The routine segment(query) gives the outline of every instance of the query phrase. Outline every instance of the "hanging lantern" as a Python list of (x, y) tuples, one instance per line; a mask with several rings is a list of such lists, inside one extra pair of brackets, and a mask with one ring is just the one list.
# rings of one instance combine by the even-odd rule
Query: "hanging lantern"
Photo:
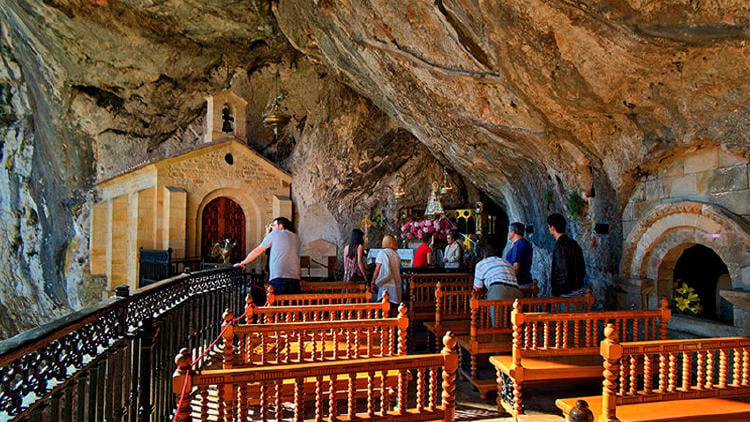
[(453, 187), (448, 178), (448, 176), (447, 172), (445, 168), (443, 168), (442, 179), (442, 183), (440, 189), (440, 194), (444, 194), (448, 193), (453, 190)]
[(284, 95), (280, 92), (279, 83), (280, 74), (277, 68), (274, 80), (274, 85), (269, 97), (269, 99), (262, 115), (263, 126), (273, 128), (274, 138), (275, 140), (278, 136), (278, 129), (288, 123), (290, 119), (290, 116), (284, 113), (285, 108), (283, 105)]

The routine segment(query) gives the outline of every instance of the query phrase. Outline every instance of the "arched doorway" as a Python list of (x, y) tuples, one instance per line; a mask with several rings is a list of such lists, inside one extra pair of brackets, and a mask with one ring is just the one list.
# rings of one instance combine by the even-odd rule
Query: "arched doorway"
[(674, 288), (673, 297), (684, 297), (677, 291), (685, 285), (697, 294), (700, 307), (700, 312), (688, 312), (702, 318), (716, 320), (729, 324), (733, 324), (733, 306), (718, 294), (721, 289), (731, 289), (731, 282), (726, 264), (722, 260), (712, 249), (701, 244), (695, 244), (684, 249), (672, 268), (668, 265), (662, 271), (671, 271)]
[(211, 262), (216, 262), (220, 259), (210, 257), (210, 250), (216, 242), (222, 243), (224, 239), (229, 239), (235, 243), (235, 247), (232, 251), (230, 262), (237, 262), (244, 258), (246, 254), (245, 247), (245, 216), (241, 206), (231, 199), (226, 197), (217, 197), (206, 205), (203, 211), (201, 229), (201, 258), (206, 261)]

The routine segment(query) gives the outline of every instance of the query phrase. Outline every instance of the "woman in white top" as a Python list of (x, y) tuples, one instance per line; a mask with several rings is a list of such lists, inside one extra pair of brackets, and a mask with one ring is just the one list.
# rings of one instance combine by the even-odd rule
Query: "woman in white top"
[(390, 309), (390, 316), (395, 317), (398, 313), (398, 306), (401, 302), (402, 292), (402, 281), (400, 275), (400, 258), (396, 251), (398, 247), (396, 239), (391, 235), (385, 235), (382, 242), (382, 246), (383, 250), (379, 253), (376, 259), (376, 266), (373, 275), (372, 292), (378, 294), (378, 300), (381, 300), (386, 290), (390, 297), (390, 301), (392, 305)]
[(459, 242), (457, 240), (457, 232), (451, 231), (446, 237), (448, 244), (445, 248), (443, 262), (445, 268), (459, 268), (461, 263), (462, 253), (462, 249)]

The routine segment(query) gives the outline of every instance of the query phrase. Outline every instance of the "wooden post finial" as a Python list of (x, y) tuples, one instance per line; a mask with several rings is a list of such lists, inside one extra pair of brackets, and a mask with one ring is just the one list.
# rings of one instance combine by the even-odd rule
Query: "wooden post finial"
[(439, 280), (436, 285), (435, 294), (436, 299), (442, 298), (443, 294), (442, 284)]
[(668, 309), (669, 307), (669, 302), (667, 298), (665, 297), (661, 297), (660, 302), (660, 309)]
[(274, 304), (275, 300), (275, 291), (273, 286), (269, 285), (266, 287), (267, 299), (266, 301), (268, 306), (272, 306)]
[(253, 318), (256, 306), (252, 297), (248, 292), (245, 302), (246, 304), (244, 311), (245, 321), (247, 324), (251, 324), (253, 322)]
[[(191, 354), (187, 348), (182, 348), (175, 357), (174, 361), (176, 365), (176, 369), (173, 374), (173, 393), (179, 395), (182, 393), (184, 383), (187, 382), (189, 384), (185, 387), (185, 391), (189, 391), (190, 385), (189, 373), (191, 364)], [(186, 375), (188, 377), (186, 382), (185, 379)]]

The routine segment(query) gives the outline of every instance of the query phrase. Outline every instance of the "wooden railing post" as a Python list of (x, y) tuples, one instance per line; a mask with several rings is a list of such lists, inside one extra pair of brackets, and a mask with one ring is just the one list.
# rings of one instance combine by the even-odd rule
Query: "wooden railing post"
[(435, 321), (434, 335), (436, 336), (435, 340), (436, 346), (436, 350), (440, 350), (441, 341), (440, 336), (441, 336), (442, 304), (443, 291), (441, 282), (438, 282), (435, 289), (435, 304), (436, 308)]
[(389, 292), (385, 291), (382, 297), (381, 302), (383, 316), (381, 317), (386, 318), (389, 316), (390, 308), (391, 308), (390, 297)]
[[(479, 300), (475, 295), (471, 295), (469, 303), (470, 307), (470, 342), (472, 350), (476, 350), (478, 347), (477, 330), (480, 323), (479, 318)], [(476, 353), (470, 353), (470, 372), (472, 379), (477, 379), (477, 357)]]
[(600, 351), (604, 361), (602, 400), (602, 413), (600, 417), (600, 421), (618, 421), (616, 414), (616, 381), (619, 374), (620, 360), (623, 354), (622, 346), (619, 343), (618, 334), (613, 324), (609, 323), (604, 331), (605, 339), (601, 342)]
[(233, 339), (234, 341), (233, 313), (228, 307), (223, 314), (223, 322), (221, 326), (224, 346), (223, 355), (223, 369), (231, 369), (233, 365), (234, 354)]
[(190, 400), (191, 382), (190, 375), (191, 355), (187, 348), (182, 348), (174, 360), (177, 367), (173, 375), (173, 392), (176, 396), (176, 422), (185, 422), (190, 421)]
[(659, 318), (659, 339), (663, 340), (667, 339), (668, 323), (671, 318), (671, 311), (669, 308), (669, 302), (666, 297), (662, 297), (660, 303), (660, 308), (661, 314)]
[(273, 305), (275, 301), (275, 294), (273, 286), (269, 285), (266, 288), (267, 297), (266, 298), (266, 306), (273, 306)]
[(146, 422), (151, 420), (151, 414), (153, 410), (153, 405), (151, 402), (152, 361), (152, 357), (154, 345), (155, 330), (153, 318), (149, 317), (143, 321), (141, 328), (138, 331), (139, 344), (138, 363), (139, 372), (138, 377), (138, 420), (142, 422)]
[(245, 306), (244, 310), (245, 322), (247, 324), (253, 324), (253, 319), (254, 313), (256, 306), (253, 299), (251, 293), (247, 293), (245, 300)]
[(443, 338), (443, 342), (444, 346), (441, 352), (444, 362), (443, 368), (442, 399), (442, 406), (445, 412), (444, 421), (452, 422), (455, 418), (455, 405), (456, 374), (458, 367), (458, 355), (456, 351), (456, 340), (452, 332), (448, 331)]
[(409, 324), (409, 319), (407, 315), (408, 311), (406, 305), (400, 303), (398, 310), (399, 314), (397, 318), (398, 336), (398, 347), (397, 354), (404, 356), (407, 354), (407, 340)]

